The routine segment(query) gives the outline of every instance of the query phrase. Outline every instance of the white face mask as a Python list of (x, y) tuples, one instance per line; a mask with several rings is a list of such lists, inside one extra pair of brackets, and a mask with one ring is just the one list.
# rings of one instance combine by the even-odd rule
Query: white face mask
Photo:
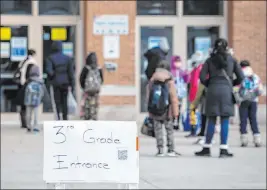
[(242, 69), (245, 76), (252, 76), (253, 75), (253, 71), (251, 67), (246, 67)]

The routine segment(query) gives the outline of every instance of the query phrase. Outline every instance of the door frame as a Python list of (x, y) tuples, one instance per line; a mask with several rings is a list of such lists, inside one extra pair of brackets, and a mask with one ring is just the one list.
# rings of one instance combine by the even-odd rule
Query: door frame
[[(141, 27), (158, 27), (169, 26), (173, 28), (173, 54), (177, 54), (181, 56), (182, 60), (187, 60), (187, 26), (203, 26), (207, 27), (212, 26), (219, 26), (219, 36), (228, 39), (228, 30), (227, 26), (228, 20), (228, 5), (227, 1), (224, 1), (224, 16), (183, 16), (183, 1), (177, 1), (176, 7), (177, 15), (171, 16), (136, 16), (136, 29), (135, 27), (136, 34), (135, 43), (137, 48), (135, 48), (135, 73), (136, 79), (135, 77), (136, 93), (136, 115), (144, 117), (148, 113), (142, 113), (140, 106), (141, 97), (140, 90), (141, 85), (140, 82), (140, 65), (141, 67), (140, 58), (140, 53), (145, 53), (140, 51), (141, 44)], [(178, 41), (182, 43), (174, 43)]]
[[(43, 26), (62, 26), (71, 25), (75, 26), (75, 31), (76, 35), (75, 40), (75, 53), (76, 57), (75, 59), (76, 69), (75, 74), (76, 88), (77, 102), (80, 102), (81, 98), (81, 90), (79, 87), (79, 76), (82, 65), (83, 59), (83, 52), (84, 47), (83, 32), (84, 26), (83, 28), (84, 9), (83, 7), (86, 2), (80, 1), (80, 15), (71, 16), (63, 15), (38, 15), (38, 1), (32, 1), (32, 15), (1, 15), (1, 25), (8, 26), (17, 26), (19, 25), (28, 27), (28, 48), (32, 48), (36, 50), (36, 60), (42, 74), (43, 70)], [(1, 112), (1, 124), (18, 124), (20, 120), (18, 113), (8, 112)], [(54, 113), (43, 113), (43, 105), (38, 110), (38, 119), (41, 124), (45, 120), (54, 120)], [(77, 114), (79, 111), (77, 109)]]

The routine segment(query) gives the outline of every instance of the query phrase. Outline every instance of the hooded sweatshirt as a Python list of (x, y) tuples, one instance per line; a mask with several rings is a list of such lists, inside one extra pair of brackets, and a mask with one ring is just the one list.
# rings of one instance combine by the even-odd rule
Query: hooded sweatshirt
[(86, 59), (86, 66), (84, 66), (80, 75), (80, 84), (83, 90), (85, 87), (85, 81), (89, 70), (88, 70), (87, 66), (91, 67), (93, 69), (97, 69), (99, 70), (102, 83), (103, 83), (103, 74), (102, 69), (98, 67), (97, 59), (96, 54), (97, 53), (92, 52), (91, 54), (90, 52)]
[[(154, 116), (153, 114), (149, 113), (150, 117), (156, 120), (161, 120), (170, 119), (173, 117), (177, 118), (179, 113), (178, 112), (178, 102), (175, 85), (174, 80), (170, 80), (168, 83), (170, 96), (170, 105), (168, 113), (165, 113), (168, 115), (158, 116)], [(166, 80), (170, 78), (172, 78), (172, 74), (167, 70), (166, 69), (158, 68), (153, 75), (150, 80), (148, 85), (147, 86), (147, 101), (149, 100), (149, 96), (152, 85), (154, 81), (160, 81), (164, 82)]]

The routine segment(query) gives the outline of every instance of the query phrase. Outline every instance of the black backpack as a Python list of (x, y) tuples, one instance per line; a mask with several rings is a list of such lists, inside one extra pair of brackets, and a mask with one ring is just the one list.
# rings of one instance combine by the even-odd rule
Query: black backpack
[(167, 113), (169, 108), (170, 102), (169, 97), (169, 92), (168, 81), (172, 80), (170, 79), (172, 78), (165, 80), (164, 82), (160, 81), (154, 81), (151, 87), (150, 93), (149, 96), (148, 108), (148, 112), (156, 116), (162, 116), (166, 113)]

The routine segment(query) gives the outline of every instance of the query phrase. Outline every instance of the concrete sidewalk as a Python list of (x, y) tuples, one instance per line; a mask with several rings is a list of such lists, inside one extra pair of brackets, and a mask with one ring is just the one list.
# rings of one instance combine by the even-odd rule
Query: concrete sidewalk
[[(140, 189), (183, 189), (210, 188), (214, 189), (218, 188), (222, 189), (226, 188), (237, 189), (266, 189), (266, 125), (261, 125), (262, 136), (264, 147), (255, 149), (250, 142), (250, 147), (244, 148), (239, 147), (239, 135), (238, 130), (234, 129), (230, 130), (230, 137), (229, 142), (231, 150), (235, 154), (234, 158), (226, 159), (218, 159), (219, 148), (217, 143), (212, 150), (212, 158), (198, 158), (194, 156), (194, 151), (200, 150), (200, 147), (192, 144), (196, 139), (184, 139), (185, 132), (176, 132), (176, 148), (178, 152), (182, 153), (182, 156), (177, 158), (158, 158), (154, 156), (156, 152), (155, 139), (140, 136)], [(1, 189), (17, 188), (20, 189), (45, 188), (46, 186), (42, 179), (43, 161), (43, 134), (27, 134), (25, 130), (20, 129), (13, 127), (4, 127), (1, 130)], [(117, 186), (113, 184), (70, 184), (66, 188), (75, 189), (107, 189), (116, 188)], [(219, 142), (218, 137), (216, 133), (216, 142)], [(249, 140), (252, 141), (252, 136)]]

